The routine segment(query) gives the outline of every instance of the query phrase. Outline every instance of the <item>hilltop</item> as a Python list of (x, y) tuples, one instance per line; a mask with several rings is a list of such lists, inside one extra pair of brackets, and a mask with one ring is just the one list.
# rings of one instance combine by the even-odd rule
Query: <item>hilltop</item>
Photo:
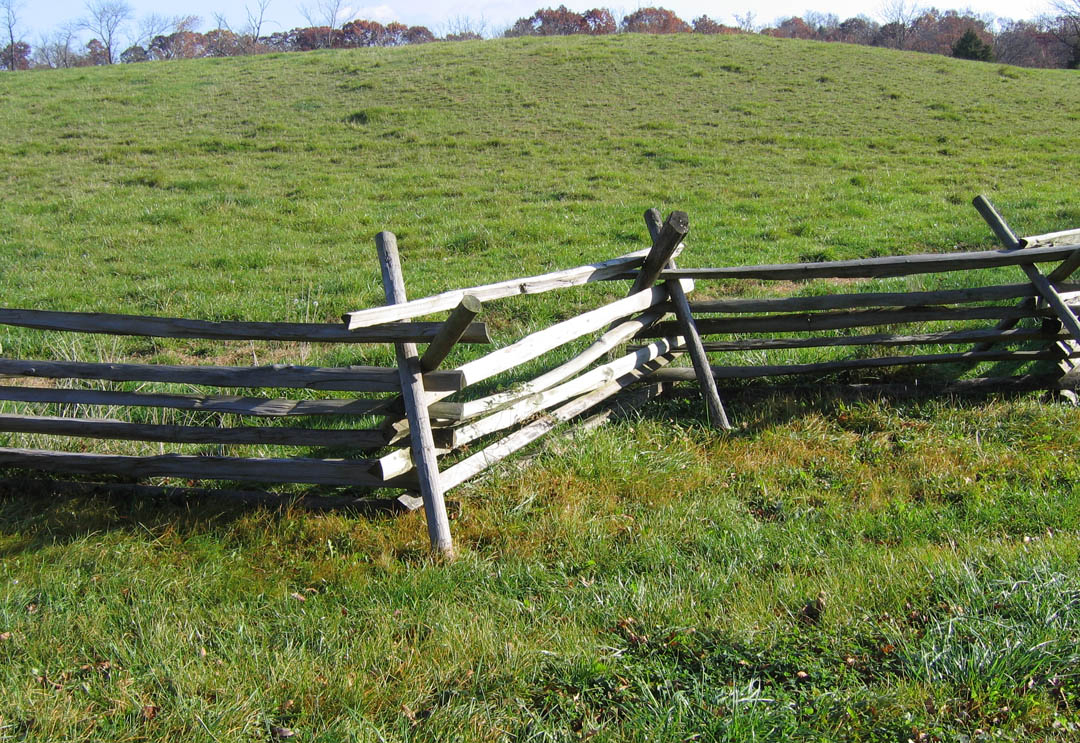
[(6, 185), (0, 233), (17, 266), (3, 277), (6, 301), (85, 309), (128, 308), (212, 316), (277, 316), (276, 300), (296, 297), (298, 280), (319, 294), (328, 317), (343, 308), (381, 301), (369, 239), (380, 228), (399, 233), (412, 294), (612, 256), (642, 244), (641, 212), (650, 205), (687, 210), (692, 221), (690, 264), (851, 257), (989, 243), (989, 235), (968, 204), (975, 192), (988, 191), (1021, 232), (1040, 232), (1080, 223), (1072, 168), (1080, 84), (1069, 71), (1028, 70), (883, 49), (746, 36), (621, 36), (605, 38), (553, 38), (318, 52), (0, 75)]

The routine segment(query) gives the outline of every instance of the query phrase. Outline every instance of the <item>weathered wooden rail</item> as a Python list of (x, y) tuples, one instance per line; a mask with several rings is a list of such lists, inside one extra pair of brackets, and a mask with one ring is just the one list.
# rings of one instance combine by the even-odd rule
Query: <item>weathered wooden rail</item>
[[(983, 196), (973, 202), (1005, 247), (1000, 250), (957, 253), (896, 256), (805, 264), (788, 264), (664, 270), (661, 279), (728, 280), (781, 281), (900, 277), (1016, 266), (1027, 276), (1028, 282), (931, 291), (834, 293), (825, 295), (773, 297), (729, 297), (689, 303), (694, 327), (708, 339), (701, 344), (706, 353), (721, 354), (820, 348), (971, 346), (970, 350), (776, 363), (712, 364), (704, 376), (698, 369), (670, 368), (658, 371), (653, 378), (669, 381), (733, 380), (796, 375), (823, 375), (860, 370), (941, 364), (973, 365), (985, 362), (1010, 362), (1016, 365), (1045, 361), (1058, 364), (1062, 373), (1072, 370), (1079, 346), (1080, 326), (1074, 308), (1080, 286), (1066, 282), (1080, 266), (1080, 229), (1018, 239)], [(683, 323), (660, 322), (636, 335), (640, 339), (663, 338), (682, 331)], [(1045, 276), (1037, 266), (1044, 263), (1059, 263)], [(835, 332), (887, 327), (887, 331), (857, 333)], [(972, 327), (972, 322), (998, 320), (992, 327)]]
[[(390, 367), (246, 366), (176, 365), (0, 358), (0, 377), (24, 382), (0, 385), (0, 429), (15, 436), (65, 437), (85, 450), (85, 438), (205, 447), (196, 451), (131, 455), (18, 447), (0, 449), (0, 467), (133, 479), (214, 480), (407, 490), (395, 502), (408, 509), (424, 506), (432, 548), (447, 556), (453, 549), (444, 494), (559, 426), (594, 410), (632, 385), (649, 385), (634, 400), (644, 401), (673, 381), (698, 381), (709, 421), (722, 429), (731, 427), (716, 381), (844, 372), (910, 365), (1050, 362), (1068, 370), (1080, 339), (1080, 326), (1071, 307), (1080, 287), (1066, 282), (1080, 265), (1080, 229), (1018, 239), (984, 199), (976, 203), (1005, 246), (1004, 250), (899, 256), (824, 263), (681, 269), (674, 264), (690, 228), (687, 214), (675, 211), (663, 223), (656, 209), (645, 214), (653, 247), (596, 264), (408, 300), (392, 233), (375, 237), (387, 305), (345, 313), (343, 324), (222, 322), (125, 315), (0, 308), (0, 324), (52, 332), (201, 339), (342, 344), (393, 343), (397, 362)], [(441, 369), (455, 345), (489, 343), (486, 327), (474, 321), (487, 303), (604, 281), (631, 281), (629, 294), (448, 369)], [(932, 290), (844, 292), (816, 296), (728, 297), (692, 301), (687, 297), (699, 281), (748, 279), (753, 281), (876, 278), (1005, 267), (1019, 266), (1027, 282)], [(294, 447), (288, 456), (225, 456), (222, 446)], [(823, 360), (762, 360), (759, 356), (809, 348), (835, 355)], [(755, 353), (753, 364), (712, 364), (709, 354)], [(217, 490), (257, 503), (272, 497), (261, 491)], [(122, 485), (132, 492), (172, 492), (170, 485)], [(867, 356), (858, 349), (915, 349), (915, 353)], [(924, 346), (969, 346), (949, 353), (922, 352)], [(549, 358), (531, 378), (521, 372), (525, 364)], [(321, 449), (340, 450), (342, 458), (311, 455)], [(1049, 261), (1061, 264), (1044, 276), (1036, 266)], [(167, 420), (162, 411), (183, 411), (181, 421)], [(835, 358), (843, 347), (856, 350), (855, 358)], [(692, 366), (671, 364), (685, 352)], [(441, 322), (418, 320), (449, 312)], [(568, 357), (564, 347), (576, 343), (579, 350)], [(583, 426), (605, 419), (594, 414)]]

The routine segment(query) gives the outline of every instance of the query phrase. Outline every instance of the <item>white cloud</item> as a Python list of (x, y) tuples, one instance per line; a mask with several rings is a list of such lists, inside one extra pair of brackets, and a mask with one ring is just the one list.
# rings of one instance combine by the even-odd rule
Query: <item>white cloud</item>
[(355, 8), (345, 6), (343, 16), (350, 20), (355, 19), (371, 20), (376, 21), (384, 24), (400, 20), (398, 14), (391, 6), (383, 4), (376, 6), (367, 6)]

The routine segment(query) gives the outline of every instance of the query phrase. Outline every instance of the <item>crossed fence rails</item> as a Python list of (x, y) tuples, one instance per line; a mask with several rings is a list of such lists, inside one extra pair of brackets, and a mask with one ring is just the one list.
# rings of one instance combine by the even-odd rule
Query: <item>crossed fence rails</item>
[[(227, 456), (202, 452), (135, 455), (0, 447), (0, 468), (29, 469), (102, 477), (297, 483), (337, 488), (404, 489), (390, 505), (410, 510), (424, 506), (432, 548), (448, 556), (454, 549), (443, 495), (569, 420), (592, 426), (610, 413), (583, 417), (635, 384), (639, 403), (677, 381), (698, 381), (710, 424), (731, 427), (716, 381), (826, 374), (887, 367), (1004, 362), (1020, 369), (1035, 361), (1058, 365), (1050, 374), (1011, 374), (1036, 386), (1055, 387), (1080, 355), (1080, 323), (1073, 309), (1080, 287), (1067, 282), (1080, 265), (1080, 229), (1018, 238), (984, 197), (974, 203), (1004, 246), (1001, 250), (894, 256), (818, 263), (680, 269), (674, 264), (690, 228), (686, 213), (675, 211), (663, 223), (656, 209), (645, 213), (652, 247), (595, 264), (408, 300), (393, 233), (375, 236), (387, 305), (346, 313), (343, 324), (226, 322), (111, 314), (0, 308), (0, 324), (56, 332), (171, 338), (338, 344), (394, 344), (395, 366), (223, 366), (116, 363), (0, 358), (0, 377), (24, 381), (0, 387), (0, 431), (84, 440), (109, 439), (218, 447), (270, 446), (346, 453), (342, 456)], [(600, 281), (631, 281), (627, 296), (535, 332), (450, 370), (441, 368), (456, 344), (490, 344), (486, 325), (474, 321), (485, 304), (516, 296), (573, 288)], [(1018, 265), (1027, 281), (931, 291), (833, 293), (815, 296), (735, 297), (690, 302), (696, 281), (790, 281), (895, 277), (993, 268)], [(708, 355), (815, 348), (889, 348), (969, 345), (962, 351), (848, 358), (812, 362), (712, 365)], [(521, 381), (522, 367), (584, 337), (592, 342), (566, 361), (551, 362), (539, 375)], [(198, 423), (136, 422), (136, 410), (197, 412)], [(256, 501), (278, 497), (259, 490), (214, 490), (220, 494)], [(173, 492), (171, 485), (116, 485), (149, 493)], [(313, 505), (340, 505), (344, 498), (309, 497)], [(417, 318), (444, 313), (442, 322), (420, 322)], [(118, 418), (93, 414), (100, 409), (123, 414)], [(692, 366), (671, 365), (685, 353)], [(968, 327), (972, 321), (997, 321), (992, 326)], [(925, 323), (946, 324), (946, 329), (923, 330)], [(1039, 263), (1060, 264), (1044, 275)], [(259, 395), (227, 394), (257, 388)], [(381, 422), (356, 428), (356, 420)], [(917, 332), (895, 328), (917, 324)], [(885, 331), (851, 333), (869, 327)]]

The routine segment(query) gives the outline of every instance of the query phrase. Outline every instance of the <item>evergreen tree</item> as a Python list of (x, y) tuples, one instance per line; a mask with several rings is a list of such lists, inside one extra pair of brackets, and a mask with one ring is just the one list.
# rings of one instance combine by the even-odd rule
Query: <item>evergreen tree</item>
[(963, 35), (952, 47), (952, 56), (957, 58), (980, 61), (994, 61), (993, 47), (979, 38), (973, 29), (969, 28)]

